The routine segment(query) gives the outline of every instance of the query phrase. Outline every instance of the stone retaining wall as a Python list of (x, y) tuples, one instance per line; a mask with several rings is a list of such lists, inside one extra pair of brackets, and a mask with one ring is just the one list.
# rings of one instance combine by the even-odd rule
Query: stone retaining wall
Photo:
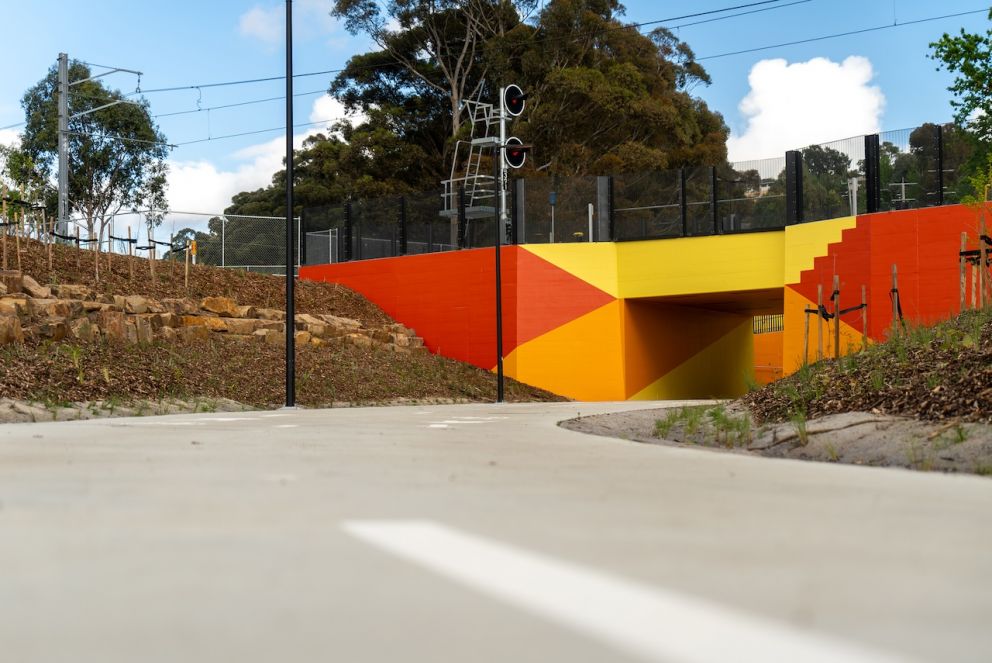
[[(69, 284), (42, 286), (29, 276), (16, 271), (0, 271), (0, 345), (42, 340), (59, 341), (68, 339), (88, 342), (98, 340), (131, 343), (207, 341), (216, 334), (249, 342), (258, 342), (281, 346), (285, 344), (286, 316), (283, 310), (238, 305), (236, 301), (225, 297), (209, 297), (199, 301), (188, 299), (154, 299), (146, 297), (97, 294), (86, 286)], [(414, 331), (398, 323), (372, 329), (366, 328), (357, 320), (326, 314), (297, 314), (293, 325), (297, 344), (324, 345), (334, 343), (348, 343), (365, 347), (377, 346), (397, 352), (423, 351), (424, 344)]]

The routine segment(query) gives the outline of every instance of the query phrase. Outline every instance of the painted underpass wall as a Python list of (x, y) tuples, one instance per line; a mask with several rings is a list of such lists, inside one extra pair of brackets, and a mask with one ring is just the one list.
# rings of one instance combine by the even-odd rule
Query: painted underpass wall
[[(865, 286), (868, 304), (867, 317), (869, 342), (885, 340), (891, 328), (893, 308), (890, 296), (892, 265), (897, 265), (900, 302), (907, 323), (931, 323), (959, 312), (959, 252), (962, 231), (977, 239), (979, 222), (977, 211), (961, 205), (864, 215), (786, 228), (785, 250), (786, 254), (783, 360), (786, 374), (802, 365), (805, 308), (816, 306), (818, 285), (822, 286), (827, 309), (834, 310), (829, 301), (834, 273), (840, 277), (840, 307), (844, 309), (861, 303), (861, 287)], [(863, 310), (842, 315), (840, 352), (856, 351), (862, 346)], [(824, 356), (834, 356), (833, 324), (819, 323), (816, 316), (811, 316), (807, 359), (815, 362), (822, 325)]]
[[(901, 294), (907, 319), (930, 320), (950, 315), (957, 310), (957, 254), (962, 230), (976, 232), (976, 213), (960, 205), (845, 218), (799, 225), (775, 232), (618, 243), (578, 243), (503, 247), (504, 361), (508, 376), (573, 398), (588, 400), (732, 396), (743, 392), (755, 361), (748, 293), (781, 292), (785, 329), (782, 335), (782, 364), (786, 375), (802, 363), (804, 308), (816, 305), (816, 284), (822, 284), (829, 298), (834, 272), (841, 276), (841, 306), (847, 307), (860, 301), (860, 285), (867, 286), (871, 339), (883, 339), (891, 319), (888, 295), (891, 263), (899, 264)], [(494, 249), (478, 249), (301, 268), (301, 278), (341, 283), (365, 295), (397, 320), (415, 329), (431, 351), (491, 370), (495, 365)], [(842, 349), (861, 347), (860, 311), (844, 315)], [(724, 309), (704, 303), (711, 294), (723, 299)], [(725, 303), (736, 299), (744, 303), (740, 310), (727, 312)], [(696, 297), (701, 304), (670, 301), (677, 297)], [(811, 333), (810, 354), (816, 354), (815, 336)]]
[(626, 394), (630, 400), (643, 400), (730, 397), (746, 392), (748, 378), (754, 375), (754, 363), (751, 316), (683, 306), (675, 306), (653, 301), (624, 300), (624, 362)]

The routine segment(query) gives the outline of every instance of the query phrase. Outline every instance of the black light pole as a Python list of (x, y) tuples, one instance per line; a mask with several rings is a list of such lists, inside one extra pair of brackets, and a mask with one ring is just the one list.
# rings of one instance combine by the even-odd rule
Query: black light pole
[(503, 157), (504, 144), (500, 143), (494, 151), (494, 174), (495, 220), (496, 238), (495, 242), (496, 298), (496, 335), (497, 357), (497, 403), (504, 403), (504, 398), (503, 345), (502, 330), (501, 264), (502, 228), (502, 183), (500, 161)]
[(286, 0), (286, 211), (286, 320), (285, 324), (286, 346), (286, 408), (295, 407), (295, 269), (294, 253), (295, 249), (293, 183), (294, 176), (293, 167), (293, 64), (292, 19), (292, 0)]

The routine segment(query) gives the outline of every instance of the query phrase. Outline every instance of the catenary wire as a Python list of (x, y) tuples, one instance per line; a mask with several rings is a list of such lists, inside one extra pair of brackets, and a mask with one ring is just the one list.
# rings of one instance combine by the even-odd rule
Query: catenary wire
[(988, 12), (990, 8), (986, 7), (981, 9), (942, 15), (892, 24), (883, 25), (810, 38), (746, 49), (705, 56), (697, 58), (698, 61), (714, 59), (739, 55), (777, 48), (808, 43), (884, 30), (969, 15)]

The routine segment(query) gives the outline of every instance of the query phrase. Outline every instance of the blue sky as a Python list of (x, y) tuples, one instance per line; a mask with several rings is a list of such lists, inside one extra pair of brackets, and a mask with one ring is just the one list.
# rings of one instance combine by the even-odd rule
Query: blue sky
[[(695, 91), (723, 116), (735, 135), (731, 158), (756, 158), (779, 155), (782, 149), (860, 134), (875, 128), (898, 129), (950, 118), (949, 75), (927, 58), (928, 44), (945, 32), (986, 30), (989, 24), (983, 12), (960, 17), (740, 55), (702, 60), (714, 83)], [(24, 90), (41, 78), (61, 50), (82, 61), (141, 70), (144, 89), (279, 75), (283, 72), (282, 2), (225, 0), (159, 3), (113, 0), (67, 3), (62, 0), (5, 3), (4, 55), (0, 68), (0, 127), (23, 120), (18, 101)], [(676, 29), (701, 58), (744, 49), (982, 8), (982, 0), (808, 0), (782, 0), (776, 10)], [(191, 145), (173, 150), (173, 207), (213, 211), (239, 189), (264, 185), (279, 163), (279, 131)], [(296, 0), (296, 73), (333, 69), (369, 46), (364, 39), (353, 37), (326, 15), (331, 0)], [(278, 101), (230, 109), (158, 118), (171, 143), (280, 126), (284, 121), (282, 104)], [(149, 95), (154, 114), (182, 111), (281, 95), (282, 82)], [(750, 0), (699, 0), (695, 2), (627, 0), (626, 21), (644, 22), (741, 4)], [(331, 119), (339, 112), (333, 102), (315, 95), (297, 99), (296, 122)], [(330, 77), (318, 76), (296, 80), (297, 92), (323, 90)], [(107, 79), (122, 90), (134, 90), (135, 77), (119, 73)], [(746, 97), (748, 111), (740, 112)]]

